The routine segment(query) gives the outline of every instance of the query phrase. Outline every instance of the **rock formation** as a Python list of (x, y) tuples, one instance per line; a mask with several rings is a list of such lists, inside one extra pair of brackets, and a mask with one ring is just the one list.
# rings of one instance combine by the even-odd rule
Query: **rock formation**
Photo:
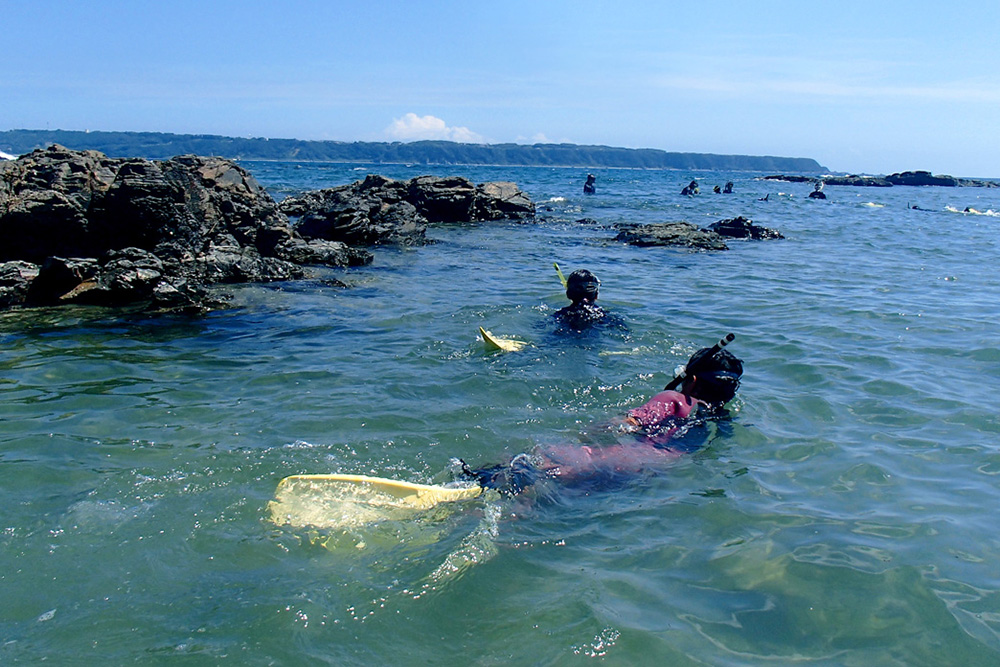
[(622, 242), (642, 247), (657, 246), (676, 246), (704, 250), (728, 250), (725, 239), (744, 239), (751, 240), (784, 239), (783, 235), (778, 231), (756, 225), (750, 220), (740, 216), (736, 218), (718, 221), (705, 228), (700, 228), (688, 222), (673, 222), (638, 225), (621, 225), (616, 240)]
[(426, 224), (534, 218), (534, 204), (514, 183), (488, 183), (477, 186), (463, 178), (421, 177), (402, 182), (374, 175), (356, 183), (287, 199), (279, 206), (248, 172), (227, 159), (186, 155), (165, 160), (113, 159), (94, 151), (74, 151), (55, 145), (0, 164), (0, 308), (22, 305), (41, 306), (74, 303), (107, 305), (148, 304), (155, 310), (203, 311), (221, 305), (206, 288), (219, 283), (261, 282), (302, 278), (307, 265), (346, 267), (370, 264), (374, 255), (362, 246), (425, 243)]
[(527, 220), (534, 219), (535, 207), (528, 197), (512, 182), (494, 182), (477, 185), (462, 177), (441, 177), (423, 176), (405, 181), (370, 175), (363, 180), (347, 185), (305, 193), (281, 201), (280, 210), (297, 222), (297, 231), (305, 238), (339, 241), (354, 245), (421, 245), (426, 243), (426, 228), (429, 223), (454, 223), (487, 221), (504, 219)]

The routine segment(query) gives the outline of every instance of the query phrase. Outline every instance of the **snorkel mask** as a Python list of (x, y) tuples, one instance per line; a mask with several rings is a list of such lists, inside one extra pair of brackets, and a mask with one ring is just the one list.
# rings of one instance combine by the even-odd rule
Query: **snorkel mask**
[(731, 342), (735, 339), (735, 334), (729, 333), (703, 354), (696, 353), (689, 361), (687, 365), (681, 368), (674, 378), (665, 386), (664, 390), (674, 390), (681, 384), (688, 375), (697, 374), (700, 380), (716, 384), (734, 384), (738, 387), (742, 371), (742, 364), (740, 364), (740, 373), (719, 369), (700, 370), (699, 366), (708, 366), (710, 361)]

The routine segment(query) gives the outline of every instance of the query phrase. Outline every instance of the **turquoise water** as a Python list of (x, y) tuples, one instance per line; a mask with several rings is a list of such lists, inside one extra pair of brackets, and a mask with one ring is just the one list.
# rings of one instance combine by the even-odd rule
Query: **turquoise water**
[[(999, 217), (959, 213), (965, 208), (1000, 211), (1000, 190), (827, 188), (829, 201), (808, 200), (809, 185), (760, 182), (748, 174), (598, 170), (598, 195), (582, 197), (582, 169), (383, 167), (377, 172), (403, 179), (429, 172), (517, 182), (540, 206), (541, 222), (432, 227), (433, 245), (412, 250), (378, 249), (374, 265), (289, 284), (227, 287), (236, 307), (198, 319), (148, 318), (88, 308), (0, 314), (0, 662), (65, 664), (561, 664), (870, 665), (995, 665), (1000, 659), (1000, 547), (995, 512), (1000, 503), (1000, 280), (997, 275)], [(482, 465), (543, 445), (585, 442), (591, 428), (642, 402), (666, 383), (691, 352), (730, 331), (746, 367), (733, 432), (661, 471), (605, 493), (563, 492), (542, 502), (478, 501), (364, 529), (319, 532), (275, 527), (265, 508), (282, 476), (310, 472), (353, 472), (424, 482), (445, 481), (452, 456)], [(612, 223), (684, 220), (704, 225), (737, 214), (784, 232), (786, 241), (733, 244), (725, 254), (626, 246), (613, 242)], [(602, 278), (601, 302), (627, 320), (628, 331), (567, 338), (554, 335), (550, 314), (565, 303), (552, 262), (568, 271), (586, 266)], [(347, 166), (247, 163), (277, 198), (305, 189), (348, 183), (371, 171)], [(478, 325), (533, 343), (518, 355), (487, 354), (476, 337)], [(684, 199), (677, 193), (694, 176), (704, 194)], [(734, 180), (735, 195), (712, 195), (711, 186)]]

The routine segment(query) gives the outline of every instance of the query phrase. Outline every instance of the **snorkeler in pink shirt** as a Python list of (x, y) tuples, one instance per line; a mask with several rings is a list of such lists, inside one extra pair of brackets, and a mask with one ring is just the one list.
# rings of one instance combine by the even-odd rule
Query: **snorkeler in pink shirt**
[(545, 446), (533, 453), (517, 455), (507, 464), (472, 470), (466, 466), (462, 469), (485, 487), (496, 489), (505, 495), (515, 495), (544, 478), (566, 485), (599, 486), (639, 475), (693, 450), (688, 444), (675, 445), (679, 437), (696, 425), (726, 417), (725, 405), (735, 396), (743, 371), (742, 362), (722, 347), (732, 339), (731, 335), (712, 348), (703, 348), (693, 355), (680, 375), (646, 403), (630, 411), (613, 425), (618, 431), (631, 435), (630, 442), (600, 446), (560, 445)]

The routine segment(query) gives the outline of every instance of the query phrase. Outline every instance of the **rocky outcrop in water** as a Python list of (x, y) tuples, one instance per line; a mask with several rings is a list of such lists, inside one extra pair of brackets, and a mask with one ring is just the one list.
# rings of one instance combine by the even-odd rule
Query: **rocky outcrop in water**
[(512, 183), (501, 182), (476, 185), (463, 178), (418, 177), (404, 182), (373, 175), (353, 184), (309, 193), (277, 204), (249, 173), (227, 159), (186, 155), (164, 160), (112, 159), (96, 151), (74, 151), (55, 145), (0, 164), (0, 308), (76, 303), (106, 305), (147, 304), (156, 310), (202, 311), (221, 305), (207, 288), (222, 283), (279, 281), (305, 277), (307, 265), (346, 267), (371, 263), (373, 254), (363, 247), (384, 244), (420, 245), (425, 242), (426, 224), (534, 218), (534, 203)]
[(724, 250), (728, 248), (725, 242), (719, 234), (701, 229), (689, 222), (669, 222), (638, 225), (621, 225), (615, 240), (640, 247), (661, 246), (675, 246), (706, 250)]
[(736, 239), (759, 240), (785, 238), (778, 231), (756, 225), (749, 219), (740, 216), (736, 218), (719, 221), (705, 228), (700, 228), (688, 222), (673, 222), (638, 225), (620, 225), (617, 241), (641, 247), (660, 246), (673, 246), (704, 250), (728, 250), (726, 239)]
[(734, 239), (760, 240), (777, 239), (784, 239), (783, 235), (776, 230), (756, 225), (750, 220), (741, 216), (731, 219), (722, 220), (708, 226), (704, 230), (714, 232), (724, 237)]
[(371, 253), (339, 243), (303, 238), (255, 179), (236, 164), (220, 158), (182, 156), (163, 161), (111, 159), (95, 151), (72, 151), (56, 145), (0, 164), (0, 306), (76, 303), (115, 305), (144, 301), (161, 310), (203, 310), (219, 305), (205, 288), (216, 283), (261, 282), (304, 277), (303, 263), (350, 266), (371, 262)]
[(973, 187), (1000, 187), (1000, 183), (988, 180), (958, 178), (947, 175), (934, 175), (927, 171), (907, 171), (892, 174), (884, 177), (854, 175), (842, 176), (829, 176), (819, 177), (796, 175), (779, 175), (765, 176), (763, 180), (790, 182), (824, 183), (827, 185), (869, 187), (891, 187), (895, 185), (916, 186)]
[(426, 243), (426, 231), (428, 223), (452, 223), (490, 221), (503, 219), (526, 220), (535, 219), (535, 204), (512, 182), (495, 182), (476, 185), (463, 177), (441, 177), (423, 176), (404, 181), (369, 174), (364, 180), (347, 185), (305, 193), (281, 201), (280, 210), (297, 222), (296, 230), (305, 238), (344, 242), (353, 245), (421, 245)]

